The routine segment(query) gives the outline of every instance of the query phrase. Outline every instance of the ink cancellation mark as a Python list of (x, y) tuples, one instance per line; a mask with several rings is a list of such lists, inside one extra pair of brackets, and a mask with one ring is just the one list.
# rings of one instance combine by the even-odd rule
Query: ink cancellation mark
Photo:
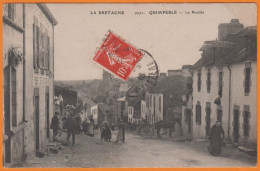
[(111, 80), (115, 88), (120, 88), (121, 84), (127, 84), (129, 88), (129, 89), (133, 90), (127, 95), (130, 96), (139, 96), (137, 95), (156, 85), (159, 75), (159, 69), (157, 64), (153, 57), (150, 53), (145, 50), (141, 49), (140, 51), (144, 54), (141, 60), (139, 60), (134, 70), (128, 80), (125, 82), (118, 78), (113, 75), (111, 75)]

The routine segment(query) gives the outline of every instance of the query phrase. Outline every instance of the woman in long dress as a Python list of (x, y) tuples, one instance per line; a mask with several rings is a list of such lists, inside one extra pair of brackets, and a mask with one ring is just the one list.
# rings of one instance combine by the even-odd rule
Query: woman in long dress
[(87, 128), (87, 135), (92, 136), (94, 136), (94, 120), (92, 115), (91, 114), (89, 121), (90, 121)]
[(123, 142), (123, 136), (122, 125), (122, 121), (120, 120), (118, 124), (118, 132), (116, 137), (116, 141), (114, 142), (118, 143), (119, 141)]

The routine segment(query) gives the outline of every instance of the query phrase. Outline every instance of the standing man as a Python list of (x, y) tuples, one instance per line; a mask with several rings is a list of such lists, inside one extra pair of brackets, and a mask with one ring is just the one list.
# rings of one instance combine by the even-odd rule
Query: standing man
[(53, 129), (53, 139), (55, 140), (56, 135), (57, 136), (59, 128), (59, 121), (58, 117), (59, 113), (57, 112), (55, 112), (55, 116), (53, 116), (51, 123), (51, 129)]
[(215, 125), (211, 128), (209, 139), (210, 139), (210, 146), (211, 148), (210, 153), (214, 156), (219, 156), (221, 152), (221, 148), (222, 142), (224, 138), (224, 136), (225, 134), (220, 122), (220, 121), (217, 120)]
[(122, 118), (120, 122), (121, 122), (120, 125), (121, 123), (122, 135), (122, 143), (126, 142), (125, 141), (125, 125), (126, 119), (124, 115), (122, 115)]
[(79, 114), (77, 114), (75, 118), (76, 122), (76, 134), (80, 134), (81, 130), (81, 118)]
[(67, 145), (69, 142), (70, 137), (72, 134), (72, 146), (76, 145), (75, 144), (75, 133), (77, 124), (76, 121), (74, 112), (71, 112), (67, 120)]

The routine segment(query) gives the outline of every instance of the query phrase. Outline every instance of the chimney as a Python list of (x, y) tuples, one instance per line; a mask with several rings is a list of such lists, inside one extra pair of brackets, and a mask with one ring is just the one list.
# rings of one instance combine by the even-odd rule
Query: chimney
[(243, 29), (244, 28), (243, 24), (240, 23), (238, 19), (231, 19), (230, 23), (223, 23), (219, 24), (218, 29), (218, 40), (223, 41), (227, 35), (233, 33), (237, 33)]

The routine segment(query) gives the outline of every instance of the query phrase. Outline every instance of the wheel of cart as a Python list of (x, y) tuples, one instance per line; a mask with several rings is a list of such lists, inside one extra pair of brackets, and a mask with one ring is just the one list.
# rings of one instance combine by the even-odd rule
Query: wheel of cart
[(153, 138), (155, 133), (155, 131), (154, 126), (150, 124), (144, 123), (145, 124), (140, 124), (140, 125), (137, 130), (137, 134), (144, 138)]

